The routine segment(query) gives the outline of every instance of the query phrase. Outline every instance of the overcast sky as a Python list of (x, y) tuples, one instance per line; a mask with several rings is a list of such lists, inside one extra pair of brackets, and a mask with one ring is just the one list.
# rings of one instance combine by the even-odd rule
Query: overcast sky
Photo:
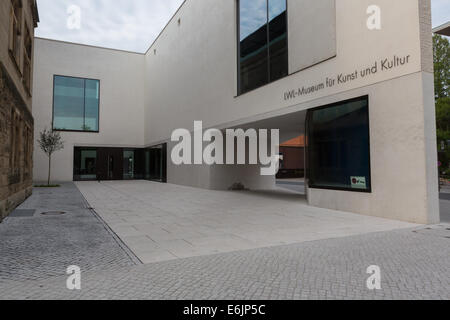
[[(41, 21), (35, 35), (40, 37), (99, 46), (141, 52), (145, 52), (184, 0), (38, 0), (38, 4)], [(433, 12), (433, 27), (438, 26), (450, 20), (450, 0), (432, 0)], [(81, 10), (81, 29), (71, 29), (67, 28), (68, 8), (72, 5), (77, 5)], [(232, 1), (230, 0), (213, 0), (217, 1)]]

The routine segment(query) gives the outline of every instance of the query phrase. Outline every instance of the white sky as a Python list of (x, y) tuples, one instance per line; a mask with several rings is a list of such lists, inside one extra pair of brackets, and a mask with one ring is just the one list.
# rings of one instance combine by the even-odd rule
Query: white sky
[[(184, 0), (37, 0), (41, 22), (36, 32), (36, 36), (53, 39), (86, 44), (139, 52), (145, 52)], [(450, 0), (432, 0), (433, 12), (433, 28), (450, 21)], [(81, 29), (71, 29), (67, 28), (68, 8), (72, 5), (78, 5), (81, 10)], [(210, 0), (214, 1), (232, 1), (230, 0)]]

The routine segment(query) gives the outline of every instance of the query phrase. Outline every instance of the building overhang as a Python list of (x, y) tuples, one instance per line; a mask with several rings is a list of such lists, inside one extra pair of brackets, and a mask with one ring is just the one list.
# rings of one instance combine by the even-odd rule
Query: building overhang
[(440, 26), (433, 29), (433, 33), (446, 36), (450, 36), (450, 21)]

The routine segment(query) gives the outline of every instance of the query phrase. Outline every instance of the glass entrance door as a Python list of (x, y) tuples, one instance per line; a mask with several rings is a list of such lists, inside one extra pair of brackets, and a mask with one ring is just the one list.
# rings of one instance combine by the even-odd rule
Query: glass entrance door
[(165, 144), (152, 147), (146, 150), (145, 159), (145, 176), (147, 180), (162, 182), (166, 182), (167, 180), (167, 146), (168, 145)]
[(81, 148), (75, 147), (74, 152), (74, 181), (82, 181), (97, 180), (97, 150), (94, 148)]
[(99, 180), (123, 180), (123, 150), (119, 148), (98, 148), (98, 158), (97, 175)]
[(74, 147), (74, 170), (73, 177), (74, 181), (91, 180), (98, 180), (102, 181), (109, 180), (131, 180), (142, 179), (166, 182), (167, 160), (167, 148), (165, 144), (146, 149), (140, 149), (136, 148), (132, 149), (102, 147), (98, 148), (86, 147)]
[(124, 168), (123, 175), (123, 179), (126, 180), (130, 180), (135, 179), (135, 167), (136, 163), (135, 152), (134, 150), (124, 150), (123, 155), (123, 170)]

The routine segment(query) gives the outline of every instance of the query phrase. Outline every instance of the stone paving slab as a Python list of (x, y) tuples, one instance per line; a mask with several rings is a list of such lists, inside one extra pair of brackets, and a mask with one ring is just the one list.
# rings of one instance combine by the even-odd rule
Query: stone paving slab
[[(0, 225), (0, 284), (2, 288), (8, 283), (13, 283), (31, 280), (38, 280), (60, 275), (65, 275), (67, 267), (71, 265), (77, 265), (86, 270), (110, 270), (135, 265), (137, 260), (132, 257), (121, 245), (119, 240), (114, 238), (114, 234), (108, 231), (104, 224), (88, 209), (88, 205), (81, 194), (73, 183), (66, 183), (59, 188), (49, 189), (34, 189), (33, 195), (24, 202), (17, 210), (35, 210), (34, 215), (19, 217), (11, 216), (5, 219)], [(57, 210), (66, 212), (66, 214), (58, 216), (45, 216), (40, 213)]]
[(268, 191), (242, 192), (216, 191), (145, 181), (116, 181), (112, 182), (76, 182), (77, 186), (86, 199), (99, 215), (144, 264), (167, 260), (288, 244), (398, 229), (416, 227), (417, 225), (403, 222), (312, 207), (308, 206), (304, 197), (292, 191), (280, 189)]
[[(171, 300), (190, 299), (255, 299), (286, 300), (383, 299), (450, 299), (450, 241), (447, 237), (450, 233), (450, 224), (437, 226), (406, 229), (310, 242), (182, 259), (101, 271), (82, 271), (81, 291), (69, 291), (65, 285), (66, 277), (55, 277), (42, 281), (28, 281), (12, 286), (3, 286), (0, 292), (0, 299), (115, 299), (119, 300), (138, 299), (167, 299)], [(368, 290), (366, 286), (367, 275), (366, 270), (369, 265), (378, 265), (381, 270), (381, 290)]]

